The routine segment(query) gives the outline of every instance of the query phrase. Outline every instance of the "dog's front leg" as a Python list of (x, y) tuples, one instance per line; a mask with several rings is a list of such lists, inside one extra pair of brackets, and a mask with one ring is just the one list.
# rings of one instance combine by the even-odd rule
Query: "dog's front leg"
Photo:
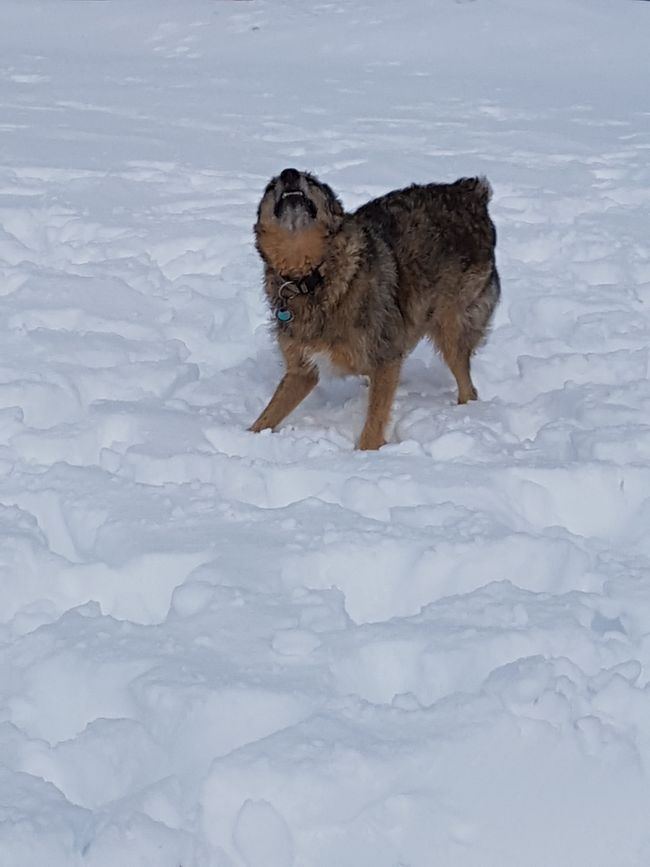
[(274, 429), (302, 402), (318, 383), (318, 373), (315, 367), (303, 367), (296, 371), (289, 370), (285, 373), (268, 405), (249, 429), (250, 431), (257, 432), (269, 428)]
[(385, 444), (384, 435), (386, 426), (388, 422), (396, 389), (398, 384), (402, 361), (399, 361), (384, 365), (371, 372), (367, 418), (359, 442), (359, 450), (375, 450)]

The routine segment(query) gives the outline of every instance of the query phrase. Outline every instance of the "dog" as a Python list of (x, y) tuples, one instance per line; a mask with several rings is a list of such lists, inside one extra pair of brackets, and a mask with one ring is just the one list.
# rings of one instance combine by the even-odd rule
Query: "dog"
[(478, 398), (470, 373), (470, 358), (485, 337), (501, 291), (495, 260), (496, 230), (487, 210), (492, 190), (485, 178), (463, 178), (448, 184), (415, 185), (380, 196), (348, 214), (331, 188), (311, 174), (288, 167), (268, 183), (259, 204), (254, 232), (256, 248), (264, 264), (264, 288), (271, 310), (276, 337), (284, 359), (285, 373), (270, 401), (249, 430), (275, 429), (311, 392), (319, 380), (318, 363), (325, 358), (336, 373), (364, 375), (370, 379), (367, 417), (357, 447), (371, 451), (385, 445), (385, 432), (404, 359), (422, 338), (429, 338), (441, 354), (456, 380), (459, 405)]

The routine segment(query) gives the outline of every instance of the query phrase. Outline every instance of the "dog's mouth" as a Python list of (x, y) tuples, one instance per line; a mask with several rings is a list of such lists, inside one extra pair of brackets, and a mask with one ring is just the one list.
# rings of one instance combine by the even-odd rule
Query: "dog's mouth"
[(317, 213), (317, 209), (315, 205), (307, 195), (301, 189), (288, 189), (281, 192), (275, 205), (274, 212), (276, 218), (281, 220), (284, 218), (288, 220), (292, 223), (302, 223), (315, 219)]
[(284, 191), (281, 195), (281, 199), (283, 200), (287, 198), (296, 196), (305, 199), (306, 197), (302, 190), (290, 190)]

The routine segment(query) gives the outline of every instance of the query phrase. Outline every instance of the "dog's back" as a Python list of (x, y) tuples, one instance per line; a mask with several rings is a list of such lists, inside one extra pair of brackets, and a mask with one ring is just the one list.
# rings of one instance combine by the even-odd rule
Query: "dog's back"
[(456, 346), (459, 341), (473, 348), (484, 338), (489, 320), (501, 292), (494, 257), (497, 233), (487, 210), (492, 188), (484, 178), (464, 178), (450, 184), (415, 185), (391, 192), (360, 207), (352, 217), (371, 234), (378, 234), (393, 253), (397, 273), (396, 298), (413, 342), (423, 336), (430, 335), (450, 363), (445, 345), (451, 338)]
[(491, 187), (485, 178), (463, 178), (449, 184), (413, 185), (387, 194), (363, 205), (355, 212), (354, 217), (375, 231), (379, 230), (383, 238), (391, 247), (401, 269), (413, 268), (417, 271), (433, 273), (441, 267), (459, 264), (465, 267), (493, 262), (497, 234), (487, 209), (491, 196)]

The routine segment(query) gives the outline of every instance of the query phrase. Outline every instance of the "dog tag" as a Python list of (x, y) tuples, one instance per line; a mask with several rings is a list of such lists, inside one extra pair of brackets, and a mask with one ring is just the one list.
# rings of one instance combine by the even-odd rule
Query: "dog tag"
[(276, 311), (276, 317), (279, 321), (284, 323), (290, 321), (293, 317), (293, 313), (289, 309), (285, 308), (281, 308)]

